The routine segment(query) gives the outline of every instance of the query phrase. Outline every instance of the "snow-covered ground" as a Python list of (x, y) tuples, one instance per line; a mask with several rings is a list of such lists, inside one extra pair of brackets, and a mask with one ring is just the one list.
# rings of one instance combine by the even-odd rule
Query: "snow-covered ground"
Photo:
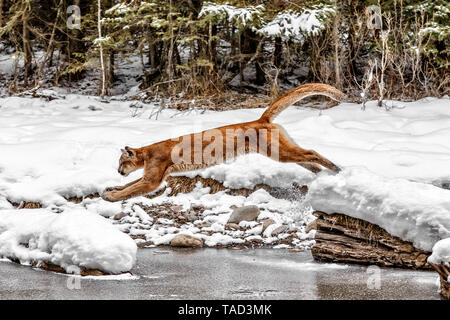
[[(122, 146), (138, 147), (166, 139), (227, 124), (257, 119), (262, 113), (263, 109), (246, 109), (221, 112), (205, 111), (183, 113), (173, 110), (165, 110), (155, 116), (159, 106), (115, 100), (105, 103), (93, 96), (69, 95), (64, 98), (50, 101), (13, 97), (0, 99), (0, 209), (9, 215), (14, 204), (23, 201), (39, 202), (45, 206), (40, 212), (49, 213), (53, 210), (68, 212), (81, 207), (88, 214), (99, 214), (136, 238), (138, 243), (166, 244), (178, 233), (190, 234), (203, 239), (207, 246), (240, 244), (256, 240), (268, 244), (292, 238), (287, 246), (305, 248), (311, 244), (311, 234), (305, 233), (305, 225), (313, 220), (311, 204), (317, 204), (335, 191), (335, 196), (328, 198), (330, 208), (348, 209), (347, 215), (364, 213), (364, 217), (396, 232), (398, 236), (414, 241), (420, 247), (431, 249), (433, 242), (449, 236), (450, 225), (448, 220), (450, 191), (444, 189), (450, 182), (450, 101), (448, 97), (441, 99), (430, 98), (408, 103), (392, 102), (395, 107), (389, 110), (377, 107), (375, 102), (369, 102), (364, 111), (358, 104), (345, 103), (331, 109), (320, 111), (295, 107), (289, 108), (276, 119), (301, 147), (315, 150), (345, 169), (337, 177), (326, 171), (317, 176), (294, 164), (281, 164), (257, 155), (244, 156), (230, 163), (187, 174), (213, 178), (223, 182), (228, 188), (251, 188), (259, 183), (286, 188), (294, 183), (310, 186), (318, 192), (310, 195), (309, 203), (300, 197), (294, 201), (273, 198), (267, 191), (259, 190), (247, 197), (229, 195), (225, 191), (212, 194), (200, 185), (191, 193), (168, 197), (167, 192), (153, 199), (141, 197), (124, 202), (108, 203), (99, 198), (84, 199), (79, 205), (66, 200), (72, 197), (81, 197), (101, 191), (108, 186), (123, 184), (139, 177), (143, 172), (136, 172), (123, 179), (116, 171)], [(203, 209), (195, 218), (180, 224), (173, 219), (149, 216), (143, 208), (166, 203), (181, 207), (178, 211), (188, 214), (193, 207), (202, 205)], [(227, 230), (225, 225), (232, 211), (231, 206), (240, 206), (250, 204), (257, 205), (261, 211), (258, 221), (241, 225), (241, 230)], [(276, 222), (263, 233), (260, 220), (271, 218)], [(390, 229), (389, 223), (393, 218), (406, 221), (397, 229)], [(273, 236), (270, 232), (284, 224), (287, 228), (281, 233)], [(325, 194), (319, 193), (323, 185), (331, 192)], [(111, 218), (120, 212), (123, 216), (119, 221)], [(423, 233), (422, 226), (426, 226), (427, 233)]]
[(135, 243), (127, 236), (115, 228), (99, 215), (88, 212), (83, 209), (67, 209), (61, 213), (55, 213), (45, 209), (23, 209), (21, 210), (5, 210), (1, 211), (0, 228), (0, 255), (6, 257), (17, 259), (23, 264), (44, 261), (63, 267), (67, 272), (80, 274), (80, 266), (89, 269), (96, 269), (115, 274), (129, 271), (135, 264), (137, 247)]

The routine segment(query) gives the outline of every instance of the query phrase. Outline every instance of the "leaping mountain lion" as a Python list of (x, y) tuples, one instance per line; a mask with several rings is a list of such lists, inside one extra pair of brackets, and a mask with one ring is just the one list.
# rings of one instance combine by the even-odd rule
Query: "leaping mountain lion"
[(336, 172), (340, 171), (339, 167), (313, 150), (306, 150), (299, 147), (288, 135), (280, 125), (272, 123), (273, 119), (281, 112), (289, 106), (306, 97), (314, 95), (322, 95), (341, 102), (345, 96), (342, 92), (331, 86), (325, 84), (313, 83), (299, 86), (280, 97), (267, 109), (259, 119), (254, 121), (229, 125), (159, 142), (140, 148), (125, 147), (120, 158), (118, 171), (121, 175), (126, 176), (137, 169), (144, 168), (143, 177), (126, 185), (107, 188), (101, 197), (108, 201), (116, 201), (123, 200), (149, 193), (157, 189), (169, 174), (176, 172), (187, 171), (212, 166), (243, 154), (255, 152), (262, 154), (280, 162), (294, 162), (315, 173), (322, 171), (321, 166)]

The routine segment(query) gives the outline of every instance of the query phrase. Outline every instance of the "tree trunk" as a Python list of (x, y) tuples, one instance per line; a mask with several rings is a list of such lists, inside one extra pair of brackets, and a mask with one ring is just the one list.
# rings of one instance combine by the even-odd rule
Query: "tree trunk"
[(274, 58), (274, 65), (278, 68), (280, 67), (282, 59), (282, 42), (280, 37), (276, 37), (278, 38), (275, 38)]
[(175, 41), (174, 37), (173, 28), (173, 19), (171, 14), (172, 8), (172, 0), (170, 0), (169, 3), (169, 25), (170, 35), (168, 51), (167, 60), (167, 65), (166, 72), (168, 79), (168, 80), (172, 80), (173, 76), (173, 57)]
[(112, 88), (115, 80), (115, 55), (114, 51), (111, 51), (109, 57), (109, 66), (108, 83), (108, 87), (111, 88)]
[(0, 28), (3, 27), (3, 10), (4, 0), (0, 0)]
[(98, 0), (98, 20), (97, 24), (99, 41), (100, 61), (101, 67), (101, 91), (100, 93), (102, 98), (105, 96), (106, 92), (106, 73), (104, 60), (103, 51), (102, 41), (101, 24), (101, 0)]
[(61, 0), (58, 9), (54, 23), (52, 30), (51, 36), (47, 48), (45, 55), (38, 70), (35, 80), (35, 86), (38, 86), (43, 70), (48, 59), (50, 55), (53, 51), (53, 46), (56, 29), (57, 24), (58, 22), (62, 7), (62, 4), (63, 0)]
[[(262, 57), (261, 53), (262, 51), (263, 43), (259, 43), (264, 40), (262, 39), (253, 31), (247, 28), (242, 34), (242, 52), (244, 55), (253, 54), (252, 58), (255, 68), (256, 73), (255, 76), (255, 80), (256, 84), (260, 85), (264, 84), (265, 80), (265, 74), (261, 67)], [(252, 61), (248, 61), (251, 63)]]
[(26, 11), (23, 14), (22, 26), (23, 28), (23, 42), (24, 64), (24, 86), (27, 87), (28, 83), (29, 77), (31, 77), (32, 69), (32, 55), (30, 41), (30, 34), (28, 26), (29, 13), (30, 12)]
[[(339, 20), (340, 14), (338, 11), (334, 19), (333, 30), (334, 53), (334, 58), (335, 80), (335, 87), (339, 89), (343, 88), (342, 87), (341, 82), (340, 64), (339, 51)], [(337, 1), (335, 1), (335, 6), (337, 9)]]

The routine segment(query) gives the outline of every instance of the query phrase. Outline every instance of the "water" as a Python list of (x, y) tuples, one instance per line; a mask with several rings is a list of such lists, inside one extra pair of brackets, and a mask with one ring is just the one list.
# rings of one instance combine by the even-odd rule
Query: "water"
[(133, 272), (136, 277), (126, 280), (108, 280), (82, 279), (40, 270), (7, 262), (0, 262), (0, 299), (7, 299), (439, 299), (437, 276), (435, 272), (370, 268), (353, 265), (329, 264), (314, 262), (309, 252), (293, 253), (286, 250), (263, 249), (249, 250), (205, 249), (168, 249), (155, 248), (138, 250), (138, 263)]

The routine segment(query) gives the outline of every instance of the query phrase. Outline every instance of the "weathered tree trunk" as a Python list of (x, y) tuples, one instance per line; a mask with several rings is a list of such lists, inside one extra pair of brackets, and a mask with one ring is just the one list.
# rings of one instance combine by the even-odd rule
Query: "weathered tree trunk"
[(397, 267), (419, 269), (431, 269), (431, 266), (427, 263), (427, 259), (430, 253), (416, 248), (409, 242), (400, 239), (391, 235), (386, 231), (378, 226), (363, 220), (336, 213), (330, 215), (316, 211), (314, 214), (319, 217), (308, 228), (307, 230), (316, 229), (315, 239), (316, 243), (311, 250), (313, 257), (318, 260), (337, 262), (365, 264), (373, 264), (388, 267)]

